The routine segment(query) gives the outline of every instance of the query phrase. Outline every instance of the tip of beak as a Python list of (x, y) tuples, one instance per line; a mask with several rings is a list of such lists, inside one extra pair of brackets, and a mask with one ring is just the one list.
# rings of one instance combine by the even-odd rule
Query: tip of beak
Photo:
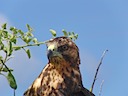
[(48, 59), (50, 59), (50, 58), (53, 54), (53, 53), (50, 49), (49, 51), (48, 49), (47, 54)]
[(47, 52), (47, 56), (50, 61), (52, 59), (55, 58), (53, 59), (58, 58), (62, 59), (63, 57), (59, 52), (51, 50), (48, 50)]

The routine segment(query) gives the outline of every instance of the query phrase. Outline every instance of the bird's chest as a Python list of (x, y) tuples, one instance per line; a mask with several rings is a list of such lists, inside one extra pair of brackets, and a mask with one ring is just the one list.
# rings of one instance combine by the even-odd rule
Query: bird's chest
[[(64, 80), (61, 74), (60, 74), (55, 70), (50, 70), (52, 71), (48, 72), (47, 76), (45, 76), (42, 82), (42, 86), (46, 87), (47, 87), (46, 90), (50, 90), (55, 89), (56, 90), (60, 88), (61, 87), (63, 86), (59, 86), (63, 83)], [(45, 86), (45, 85), (46, 85), (47, 86)]]
[(41, 85), (38, 89), (38, 92), (41, 94), (43, 94), (43, 96), (64, 96), (68, 94), (69, 94), (75, 90), (74, 88), (79, 84), (80, 76), (78, 76), (78, 72), (76, 72), (72, 69), (68, 68), (63, 68), (59, 70), (53, 69), (49, 71), (48, 70), (43, 72), (42, 80), (40, 81)]

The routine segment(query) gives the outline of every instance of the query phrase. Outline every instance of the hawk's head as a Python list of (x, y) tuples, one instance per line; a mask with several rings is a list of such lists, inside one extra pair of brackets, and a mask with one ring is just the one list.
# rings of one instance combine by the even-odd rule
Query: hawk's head
[(47, 55), (50, 63), (51, 62), (56, 64), (58, 61), (58, 63), (62, 61), (63, 60), (67, 61), (74, 66), (78, 65), (79, 63), (80, 65), (79, 51), (78, 47), (76, 45), (70, 38), (66, 37), (59, 37), (55, 38), (51, 40), (50, 39), (48, 43), (47, 41)]

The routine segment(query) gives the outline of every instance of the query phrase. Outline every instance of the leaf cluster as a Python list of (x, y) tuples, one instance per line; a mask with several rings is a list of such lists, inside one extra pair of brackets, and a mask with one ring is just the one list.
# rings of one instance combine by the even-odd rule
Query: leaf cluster
[[(74, 41), (77, 40), (78, 36), (78, 34), (76, 34), (73, 32), (67, 32), (67, 31), (63, 29), (62, 31), (64, 36), (67, 37), (68, 37)], [(57, 35), (57, 32), (55, 30), (51, 29), (50, 30), (50, 31), (54, 39)]]
[[(23, 32), (23, 31), (14, 27), (10, 27), (8, 31), (7, 26), (7, 24), (6, 23), (2, 25), (0, 29), (0, 54), (1, 52), (0, 57), (0, 74), (6, 77), (8, 81), (11, 88), (16, 89), (17, 89), (17, 86), (15, 78), (12, 73), (13, 70), (9, 68), (6, 64), (7, 61), (12, 58), (12, 55), (14, 51), (17, 51), (23, 49), (27, 54), (29, 58), (31, 57), (30, 50), (25, 48), (26, 46), (30, 44), (35, 44), (35, 46), (38, 42), (36, 37), (35, 39), (34, 36), (32, 32), (33, 31), (31, 27), (27, 24), (27, 32)], [(24, 46), (21, 46), (17, 45), (18, 41), (19, 40), (24, 42)]]
[[(9, 68), (6, 64), (8, 60), (9, 60), (14, 56), (12, 56), (15, 51), (19, 51), (23, 49), (26, 53), (29, 59), (30, 57), (31, 59), (31, 54), (29, 48), (25, 48), (31, 46), (38, 46), (42, 44), (44, 44), (49, 41), (49, 40), (42, 42), (40, 42), (36, 39), (38, 38), (35, 38), (33, 34), (33, 30), (28, 24), (26, 25), (27, 29), (27, 32), (24, 32), (20, 29), (18, 29), (14, 27), (10, 27), (8, 30), (7, 25), (6, 23), (2, 25), (0, 29), (0, 75), (1, 75), (5, 76), (8, 81), (9, 84), (12, 89), (16, 90), (17, 88), (17, 84), (15, 78), (12, 73), (13, 73), (13, 69)], [(78, 34), (76, 34), (73, 32), (67, 32), (66, 30), (62, 30), (62, 31), (64, 35), (65, 36), (70, 38), (75, 41), (78, 37)], [(51, 29), (50, 28), (50, 32), (51, 32), (53, 37), (56, 37), (57, 35), (55, 30)], [(22, 40), (23, 44), (24, 45), (19, 44), (19, 40), (21, 42)], [(4, 54), (1, 54), (2, 53)]]

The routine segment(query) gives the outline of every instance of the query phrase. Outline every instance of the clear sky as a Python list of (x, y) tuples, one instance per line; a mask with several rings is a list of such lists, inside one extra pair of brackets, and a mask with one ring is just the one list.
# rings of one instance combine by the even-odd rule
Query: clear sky
[[(65, 29), (68, 31), (73, 31), (79, 34), (78, 40), (76, 42), (80, 50), (81, 64), (80, 66), (83, 79), (83, 83), (85, 87), (89, 89), (91, 86), (96, 68), (99, 62), (102, 53), (105, 49), (109, 50), (104, 59), (94, 88), (94, 95), (98, 96), (99, 91), (102, 80), (104, 80), (102, 91), (102, 96), (128, 96), (127, 88), (128, 84), (128, 75), (127, 77), (128, 71), (128, 13), (128, 0), (52, 0), (0, 0), (0, 24), (7, 22), (10, 26), (14, 26), (23, 30), (26, 31), (25, 25), (28, 24), (32, 26), (34, 30), (34, 35), (41, 41), (47, 40), (51, 38), (51, 33), (50, 35), (49, 29), (54, 29), (58, 32), (58, 36), (62, 35), (61, 29)], [(29, 60), (24, 52), (22, 51), (14, 54), (15, 58), (8, 62), (8, 66), (14, 69), (14, 74), (17, 80), (18, 88), (16, 91), (16, 96), (22, 96), (23, 93), (29, 86), (39, 74), (45, 65), (48, 61), (46, 55), (46, 49), (45, 44), (39, 47), (35, 47), (31, 48), (32, 58)], [(6, 79), (2, 76), (0, 76), (0, 96), (13, 96), (13, 90), (9, 86)]]

